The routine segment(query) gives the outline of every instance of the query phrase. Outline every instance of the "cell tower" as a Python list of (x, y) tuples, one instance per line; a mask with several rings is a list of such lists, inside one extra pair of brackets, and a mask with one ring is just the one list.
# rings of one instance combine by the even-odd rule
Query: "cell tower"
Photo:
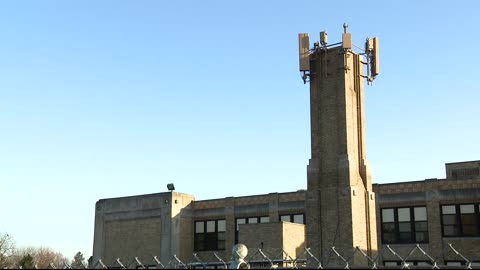
[[(341, 42), (329, 44), (327, 32), (320, 32), (320, 41), (313, 44), (313, 49), (310, 46), (308, 33), (299, 34), (299, 63), (303, 81), (310, 84), (311, 138), (311, 158), (307, 167), (306, 234), (306, 244), (317, 257), (328, 258), (333, 246), (344, 258), (348, 258), (356, 247), (373, 256), (377, 250), (377, 236), (375, 210), (375, 195), (372, 190), (370, 170), (366, 156), (364, 94), (364, 80), (370, 85), (379, 73), (378, 38), (367, 38), (364, 49), (352, 43), (352, 36), (348, 31), (348, 27), (345, 23)], [(352, 260), (357, 265), (368, 265), (368, 260), (357, 252)], [(333, 259), (339, 256), (329, 256)], [(358, 54), (354, 48), (360, 50)]]
[(366, 78), (368, 84), (371, 84), (379, 73), (379, 42), (378, 37), (371, 38), (367, 38), (363, 49), (362, 48), (352, 43), (352, 34), (347, 32), (348, 26), (345, 22), (344, 27), (344, 32), (342, 35), (342, 42), (332, 44), (328, 45), (328, 36), (326, 31), (320, 32), (320, 41), (313, 44), (313, 48), (310, 48), (309, 35), (308, 33), (299, 33), (299, 68), (302, 73), (302, 78), (305, 85), (310, 75), (310, 55), (319, 50), (326, 50), (333, 47), (339, 47), (339, 44), (345, 50), (353, 52), (353, 46), (362, 51), (358, 54), (365, 57), (365, 61), (361, 61), (367, 68), (367, 74), (366, 76), (362, 74), (361, 77)]

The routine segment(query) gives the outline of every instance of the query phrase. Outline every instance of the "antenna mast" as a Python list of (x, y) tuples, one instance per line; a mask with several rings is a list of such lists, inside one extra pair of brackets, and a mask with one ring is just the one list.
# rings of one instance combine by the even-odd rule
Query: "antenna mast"
[(315, 42), (313, 48), (310, 48), (309, 35), (308, 33), (301, 33), (298, 35), (299, 41), (299, 69), (301, 73), (301, 77), (305, 85), (309, 81), (310, 73), (310, 56), (320, 50), (324, 51), (330, 48), (341, 45), (345, 52), (349, 51), (353, 51), (353, 47), (361, 51), (357, 54), (364, 56), (365, 60), (360, 62), (367, 66), (367, 75), (362, 75), (362, 77), (366, 78), (369, 85), (371, 85), (376, 77), (379, 73), (379, 41), (378, 37), (371, 38), (367, 38), (365, 44), (364, 48), (358, 46), (353, 43), (351, 33), (348, 33), (348, 23), (343, 24), (342, 42), (332, 44), (328, 44), (328, 36), (326, 31), (320, 32), (320, 41)]

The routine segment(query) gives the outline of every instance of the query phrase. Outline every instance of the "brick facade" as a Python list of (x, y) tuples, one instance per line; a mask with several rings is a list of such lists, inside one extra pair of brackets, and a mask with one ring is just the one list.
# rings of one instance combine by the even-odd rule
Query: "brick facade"
[[(155, 254), (164, 261), (169, 261), (174, 253), (182, 260), (188, 260), (194, 252), (202, 259), (211, 259), (211, 251), (194, 251), (194, 222), (206, 220), (226, 220), (226, 240), (225, 249), (215, 251), (224, 258), (230, 258), (231, 249), (235, 243), (236, 220), (240, 218), (259, 217), (269, 217), (269, 223), (239, 225), (238, 241), (252, 248), (270, 248), (284, 248), (290, 256), (294, 257), (302, 252), (304, 247), (310, 247), (306, 227), (312, 221), (307, 208), (307, 191), (301, 190), (296, 192), (280, 193), (240, 197), (230, 197), (211, 200), (195, 201), (193, 196), (179, 193), (162, 193), (100, 200), (96, 206), (96, 223), (94, 247), (94, 256), (113, 266), (115, 258), (131, 258), (138, 257), (143, 261), (148, 261)], [(426, 207), (428, 222), (428, 242), (419, 246), (437, 260), (440, 265), (448, 261), (458, 260), (458, 256), (448, 247), (449, 243), (463, 255), (480, 261), (480, 237), (443, 237), (442, 231), (441, 205), (449, 204), (480, 203), (480, 176), (460, 180), (449, 178), (373, 185), (374, 192), (369, 196), (376, 196), (375, 215), (368, 217), (361, 214), (364, 208), (362, 203), (349, 205), (357, 215), (353, 217), (360, 224), (366, 224), (367, 217), (375, 222), (377, 230), (371, 238), (383, 250), (387, 250), (382, 240), (381, 208)], [(306, 225), (280, 222), (280, 215), (305, 214)], [(416, 244), (389, 244), (401, 257), (406, 257)], [(480, 161), (447, 164), (447, 172), (452, 165), (457, 169), (480, 166)], [(365, 192), (354, 187), (350, 191), (353, 197), (358, 196), (367, 201), (369, 197), (363, 197)], [(381, 257), (381, 261), (395, 261), (399, 259), (385, 251)], [(412, 260), (425, 260), (425, 256), (418, 252), (408, 257)], [(342, 227), (338, 234), (356, 233), (347, 227)], [(346, 250), (336, 249), (343, 255), (348, 255), (354, 247)], [(335, 216), (335, 211), (329, 214)]]
[[(315, 46), (314, 51), (307, 48), (310, 82), (311, 156), (307, 169), (307, 189), (295, 192), (279, 193), (196, 201), (193, 195), (170, 192), (101, 200), (96, 203), (93, 261), (104, 260), (107, 265), (112, 266), (114, 258), (122, 257), (129, 258), (156, 255), (164, 262), (169, 262), (174, 254), (182, 260), (188, 260), (194, 252), (199, 258), (208, 259), (214, 250), (224, 258), (230, 258), (232, 248), (237, 240), (254, 247), (275, 247), (289, 250), (291, 256), (297, 256), (303, 247), (309, 247), (311, 252), (320, 259), (334, 246), (346, 258), (356, 246), (374, 258), (379, 249), (384, 250), (385, 238), (402, 254), (411, 250), (412, 243), (404, 244), (405, 239), (416, 237), (412, 231), (419, 231), (424, 240), (421, 247), (434, 257), (442, 261), (455, 260), (455, 254), (448, 253), (448, 245), (452, 244), (465, 255), (475, 257), (480, 253), (480, 238), (463, 235), (456, 237), (445, 235), (444, 230), (459, 230), (453, 225), (444, 226), (443, 220), (454, 216), (442, 215), (442, 205), (455, 205), (447, 209), (459, 209), (461, 203), (474, 204), (478, 223), (480, 216), (480, 161), (446, 163), (446, 179), (430, 179), (419, 181), (372, 185), (369, 166), (366, 155), (363, 63), (360, 55), (342, 45), (337, 47)], [(357, 254), (350, 262), (358, 266), (368, 266), (365, 258)], [(301, 220), (305, 225), (280, 222), (282, 218)], [(405, 212), (410, 214), (405, 217), (419, 219), (418, 224), (404, 222)], [(381, 220), (383, 211), (388, 212), (390, 221)], [(397, 260), (384, 253), (382, 260)], [(480, 224), (475, 224), (478, 231), (475, 235), (480, 233)], [(240, 220), (247, 225), (239, 225), (237, 230), (237, 224)], [(464, 230), (472, 230), (472, 225)], [(396, 244), (397, 238), (403, 240)]]

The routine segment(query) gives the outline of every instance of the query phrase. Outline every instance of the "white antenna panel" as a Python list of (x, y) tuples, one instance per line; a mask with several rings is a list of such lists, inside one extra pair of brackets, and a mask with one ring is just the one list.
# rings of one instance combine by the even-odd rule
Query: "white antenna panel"
[(323, 46), (327, 46), (328, 42), (328, 36), (326, 31), (322, 31), (321, 33), (320, 31), (320, 44)]
[(372, 65), (371, 70), (372, 76), (377, 76), (379, 73), (379, 40), (376, 36), (374, 39), (373, 37), (373, 54)]
[(299, 36), (299, 65), (300, 71), (308, 71), (310, 70), (309, 61), (309, 54), (310, 56), (309, 47), (309, 37), (308, 33), (300, 33)]
[(373, 51), (374, 48), (372, 47), (374, 46), (373, 43), (373, 39), (371, 38), (367, 38), (365, 49), (365, 51), (370, 52), (368, 51)]
[(351, 33), (343, 33), (342, 36), (342, 43), (343, 49), (352, 49), (352, 38)]

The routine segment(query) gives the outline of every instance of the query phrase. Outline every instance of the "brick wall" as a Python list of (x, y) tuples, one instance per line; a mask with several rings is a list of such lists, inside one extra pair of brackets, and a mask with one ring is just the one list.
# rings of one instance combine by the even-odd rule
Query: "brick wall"
[(160, 241), (161, 233), (161, 218), (144, 218), (146, 219), (123, 220), (106, 222), (105, 227), (105, 250), (104, 263), (108, 266), (112, 266), (117, 258), (120, 258), (124, 264), (129, 263), (133, 260), (134, 256), (138, 256), (140, 260), (144, 262), (153, 260), (152, 259), (151, 255), (159, 255), (161, 251)]

